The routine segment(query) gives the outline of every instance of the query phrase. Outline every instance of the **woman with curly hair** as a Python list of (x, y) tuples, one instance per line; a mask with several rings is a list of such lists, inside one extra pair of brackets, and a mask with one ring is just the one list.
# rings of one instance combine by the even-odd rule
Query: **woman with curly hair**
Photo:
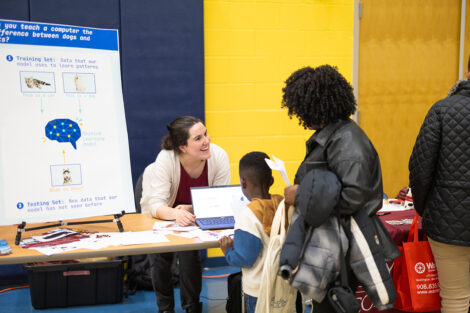
[[(302, 68), (293, 73), (286, 81), (283, 90), (282, 107), (286, 107), (290, 117), (295, 116), (299, 119), (299, 124), (306, 128), (316, 131), (306, 143), (307, 153), (296, 174), (293, 186), (287, 187), (284, 192), (286, 205), (294, 204), (296, 208), (302, 198), (306, 196), (303, 192), (302, 181), (308, 171), (318, 166), (325, 167), (336, 175), (342, 186), (337, 204), (341, 216), (352, 216), (360, 210), (375, 218), (375, 213), (382, 207), (382, 178), (379, 157), (373, 145), (367, 136), (362, 130), (350, 117), (356, 110), (356, 103), (353, 93), (353, 88), (334, 66), (324, 65), (315, 68), (307, 67)], [(321, 303), (313, 303), (314, 312), (335, 312), (328, 302), (325, 297)], [(353, 290), (357, 287), (357, 278), (349, 270), (350, 276), (349, 282)], [(387, 239), (385, 244), (395, 245)]]
[(347, 81), (335, 68), (328, 65), (324, 65), (316, 68), (306, 67), (300, 69), (293, 73), (286, 81), (286, 85), (283, 89), (283, 99), (282, 106), (288, 109), (289, 116), (296, 115), (299, 119), (299, 124), (306, 128), (317, 130), (329, 124), (337, 122), (339, 120), (347, 120), (356, 110), (356, 102), (353, 93), (353, 88)]

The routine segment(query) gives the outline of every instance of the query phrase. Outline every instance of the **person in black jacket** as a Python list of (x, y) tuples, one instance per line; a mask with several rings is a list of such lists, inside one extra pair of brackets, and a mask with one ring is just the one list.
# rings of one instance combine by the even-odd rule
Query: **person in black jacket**
[(466, 74), (467, 79), (456, 83), (451, 89), (447, 97), (437, 102), (430, 108), (418, 134), (409, 163), (410, 179), (410, 185), (415, 209), (422, 217), (423, 229), (427, 235), (436, 263), (440, 288), (442, 312), (468, 312), (470, 297), (470, 133), (470, 57)]
[[(329, 65), (324, 65), (315, 68), (307, 67), (302, 68), (293, 73), (286, 81), (283, 90), (282, 106), (287, 108), (290, 117), (295, 116), (299, 119), (299, 124), (306, 128), (316, 131), (306, 143), (307, 153), (295, 176), (294, 185), (286, 188), (284, 193), (286, 205), (294, 204), (297, 208), (297, 203), (302, 197), (299, 186), (305, 176), (311, 169), (323, 164), (336, 175), (341, 185), (341, 190), (337, 205), (342, 216), (351, 216), (363, 210), (370, 216), (378, 220), (375, 214), (382, 206), (383, 193), (381, 168), (378, 155), (372, 143), (363, 131), (350, 117), (356, 111), (356, 103), (353, 93), (353, 88), (343, 76), (333, 67)], [(335, 312), (326, 299), (319, 303), (313, 303), (314, 312)], [(381, 246), (396, 249), (396, 247), (389, 235)], [(350, 280), (353, 289), (355, 280), (353, 276)]]

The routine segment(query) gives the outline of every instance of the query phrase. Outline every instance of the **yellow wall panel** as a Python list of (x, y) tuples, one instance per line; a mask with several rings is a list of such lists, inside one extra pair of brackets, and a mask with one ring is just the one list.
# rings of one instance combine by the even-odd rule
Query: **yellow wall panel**
[(233, 57), (231, 60), (230, 70), (231, 74), (230, 79), (231, 77), (232, 82), (253, 82), (257, 83), (270, 82), (276, 82), (276, 78), (278, 75), (278, 67), (276, 66), (279, 62), (277, 57), (273, 56), (264, 56), (260, 57), (254, 56), (252, 57), (243, 58), (241, 57)]
[[(305, 136), (310, 136), (313, 132), (309, 130), (305, 130), (302, 126), (299, 125), (299, 121), (297, 118), (293, 117), (292, 119), (288, 118), (285, 118), (281, 119), (280, 130), (282, 135), (297, 135), (301, 134)], [(287, 111), (281, 111), (286, 115)]]
[(414, 1), (398, 0), (364, 0), (360, 31), (359, 92), (360, 124), (372, 140), (380, 156), (383, 174), (384, 190), (388, 195), (394, 197), (401, 188), (408, 185), (408, 161), (419, 129), (429, 108), (438, 100), (444, 97), (449, 89), (458, 78), (458, 51), (460, 16), (460, 0), (418, 0)]
[[(254, 136), (250, 137), (240, 136), (238, 137), (214, 137), (218, 144), (225, 147), (226, 151), (230, 155), (229, 159), (231, 163), (237, 164), (238, 168), (238, 162), (242, 156), (251, 151), (264, 151), (269, 155), (273, 154), (286, 162), (295, 162), (299, 159), (305, 156), (305, 136), (281, 136), (277, 137), (271, 136)], [(280, 140), (284, 142), (287, 141), (291, 144), (288, 149), (281, 149), (274, 152), (269, 152), (273, 146), (276, 146)]]
[(259, 29), (277, 29), (281, 26), (279, 25), (281, 10), (281, 5), (272, 1), (268, 1), (264, 3), (256, 1), (252, 1), (252, 6), (249, 10), (254, 10), (256, 18), (255, 21), (254, 28)]
[(256, 99), (256, 95), (258, 86), (252, 83), (248, 83), (246, 84), (206, 84), (205, 88), (206, 94), (206, 104), (205, 109), (209, 111), (229, 111), (234, 109), (243, 110), (247, 110), (253, 108), (253, 99)]
[[(302, 129), (295, 118), (291, 120), (287, 115), (287, 111), (281, 108), (282, 89), (287, 78), (292, 72), (303, 66), (316, 66), (327, 63), (337, 66), (349, 80), (352, 74), (353, 1), (349, 0), (271, 0), (248, 0), (240, 1), (204, 0), (206, 97), (206, 124), (213, 141), (223, 147), (229, 155), (232, 173), (232, 183), (239, 183), (238, 172), (238, 161), (246, 153), (257, 150), (279, 157), (285, 161), (289, 177), (293, 181), (294, 175), (305, 154), (305, 142), (313, 132)], [(282, 193), (285, 184), (276, 172), (272, 192)]]
[(353, 35), (346, 31), (323, 31), (315, 33), (316, 41), (306, 41), (306, 52), (314, 52), (320, 55), (335, 56), (339, 56), (344, 55), (344, 51), (350, 49), (353, 43)]
[(265, 109), (280, 108), (280, 106), (282, 95), (282, 83), (257, 83), (255, 86), (255, 94), (253, 99), (252, 97), (251, 109), (255, 106), (260, 109)]
[(205, 33), (205, 41), (218, 42), (220, 43), (220, 45), (208, 46), (205, 51), (206, 55), (225, 55), (232, 54), (241, 56), (248, 55), (253, 55), (255, 48), (255, 32), (250, 30), (236, 30), (238, 31), (230, 30), (207, 30)]
[(206, 119), (211, 120), (215, 120), (209, 126), (214, 137), (225, 136), (244, 136), (249, 137), (254, 135), (257, 136), (280, 136), (280, 129), (276, 126), (280, 124), (281, 111), (272, 111), (262, 110), (260, 111), (220, 111), (206, 112)]
[[(252, 4), (240, 1), (204, 1), (204, 11), (205, 16), (209, 16), (211, 17), (205, 20), (205, 29), (216, 28), (221, 28), (221, 27), (229, 29), (253, 29), (256, 18), (256, 12), (252, 8)], [(214, 47), (218, 45), (210, 45)]]
[[(292, 73), (297, 69), (301, 67), (308, 66), (313, 66), (326, 63), (322, 58), (314, 54), (310, 57), (300, 57), (294, 58), (287, 56), (280, 56), (280, 76), (283, 78), (279, 78), (281, 85), (281, 91), (285, 81), (291, 73)], [(280, 97), (279, 102), (279, 106), (282, 99)]]
[[(313, 8), (312, 17), (312, 21), (313, 29), (316, 30), (321, 31), (325, 31), (330, 29), (331, 18), (329, 9), (328, 4), (324, 4), (320, 3), (321, 4), (316, 4)], [(349, 13), (352, 15), (352, 12)], [(342, 17), (345, 18), (347, 17)]]
[(310, 4), (304, 2), (300, 2), (296, 3), (294, 2), (291, 4), (287, 4), (283, 6), (283, 10), (280, 19), (280, 27), (282, 28), (304, 30), (311, 30), (315, 28), (319, 23), (323, 22), (327, 23), (327, 19), (322, 17), (324, 16), (320, 14), (315, 17), (315, 11), (322, 11), (322, 10)]
[(256, 54), (263, 56), (272, 56), (287, 55), (294, 56), (303, 54), (304, 52), (305, 37), (303, 32), (296, 31), (274, 30), (261, 30), (256, 32)]
[(329, 25), (330, 29), (336, 29), (349, 30), (350, 26), (353, 22), (354, 18), (353, 14), (350, 14), (350, 8), (347, 6), (339, 4), (335, 6), (331, 6), (328, 8), (329, 12), (329, 21), (330, 21)]
[[(231, 72), (230, 74), (231, 68), (231, 62), (230, 58), (226, 57), (209, 57), (205, 56), (205, 81), (206, 85), (210, 83), (225, 83), (230, 82)], [(211, 94), (208, 95), (206, 89), (206, 97), (211, 97)], [(208, 104), (209, 103), (206, 102), (206, 109)], [(211, 103), (209, 105), (213, 104)]]
[[(299, 160), (303, 159), (305, 155), (305, 136), (278, 136), (280, 137), (269, 136), (265, 137), (261, 136), (254, 136), (248, 137), (243, 136), (239, 137), (215, 137), (213, 141), (224, 147), (229, 155), (229, 158), (231, 170), (231, 179), (232, 183), (239, 184), (238, 163), (242, 156), (252, 151), (261, 151), (265, 152), (271, 157), (273, 155), (281, 159), (285, 162), (286, 167), (290, 180), (293, 181), (295, 173), (299, 165)], [(285, 186), (281, 177), (277, 172), (273, 173), (276, 183), (273, 187), (272, 192), (281, 193)], [(289, 144), (288, 148), (278, 150), (274, 152), (269, 152), (271, 151), (281, 143), (285, 143), (288, 142)]]
[(252, 137), (248, 138), (243, 136), (244, 137), (217, 137), (215, 138), (218, 144), (224, 146), (229, 156), (230, 163), (232, 163), (236, 165), (235, 169), (237, 174), (236, 177), (238, 180), (238, 163), (242, 156), (249, 152), (257, 150), (262, 151), (267, 146), (263, 146), (263, 141), (261, 137)]

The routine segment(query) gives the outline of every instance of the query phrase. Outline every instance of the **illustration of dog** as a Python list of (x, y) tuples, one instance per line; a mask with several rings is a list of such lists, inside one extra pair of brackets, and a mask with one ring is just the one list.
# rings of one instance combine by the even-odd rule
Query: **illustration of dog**
[(74, 78), (75, 88), (76, 86), (76, 91), (81, 92), (85, 91), (86, 89), (83, 85), (83, 83), (81, 77), (77, 73)]

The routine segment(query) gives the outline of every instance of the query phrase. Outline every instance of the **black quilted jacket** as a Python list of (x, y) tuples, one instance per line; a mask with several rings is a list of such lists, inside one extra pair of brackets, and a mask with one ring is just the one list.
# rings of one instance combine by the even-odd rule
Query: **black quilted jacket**
[(445, 243), (463, 246), (470, 246), (470, 79), (459, 83), (452, 95), (434, 104), (429, 111), (420, 130), (409, 162), (410, 182), (414, 205), (417, 211), (423, 218), (423, 228), (428, 236), (434, 240)]

